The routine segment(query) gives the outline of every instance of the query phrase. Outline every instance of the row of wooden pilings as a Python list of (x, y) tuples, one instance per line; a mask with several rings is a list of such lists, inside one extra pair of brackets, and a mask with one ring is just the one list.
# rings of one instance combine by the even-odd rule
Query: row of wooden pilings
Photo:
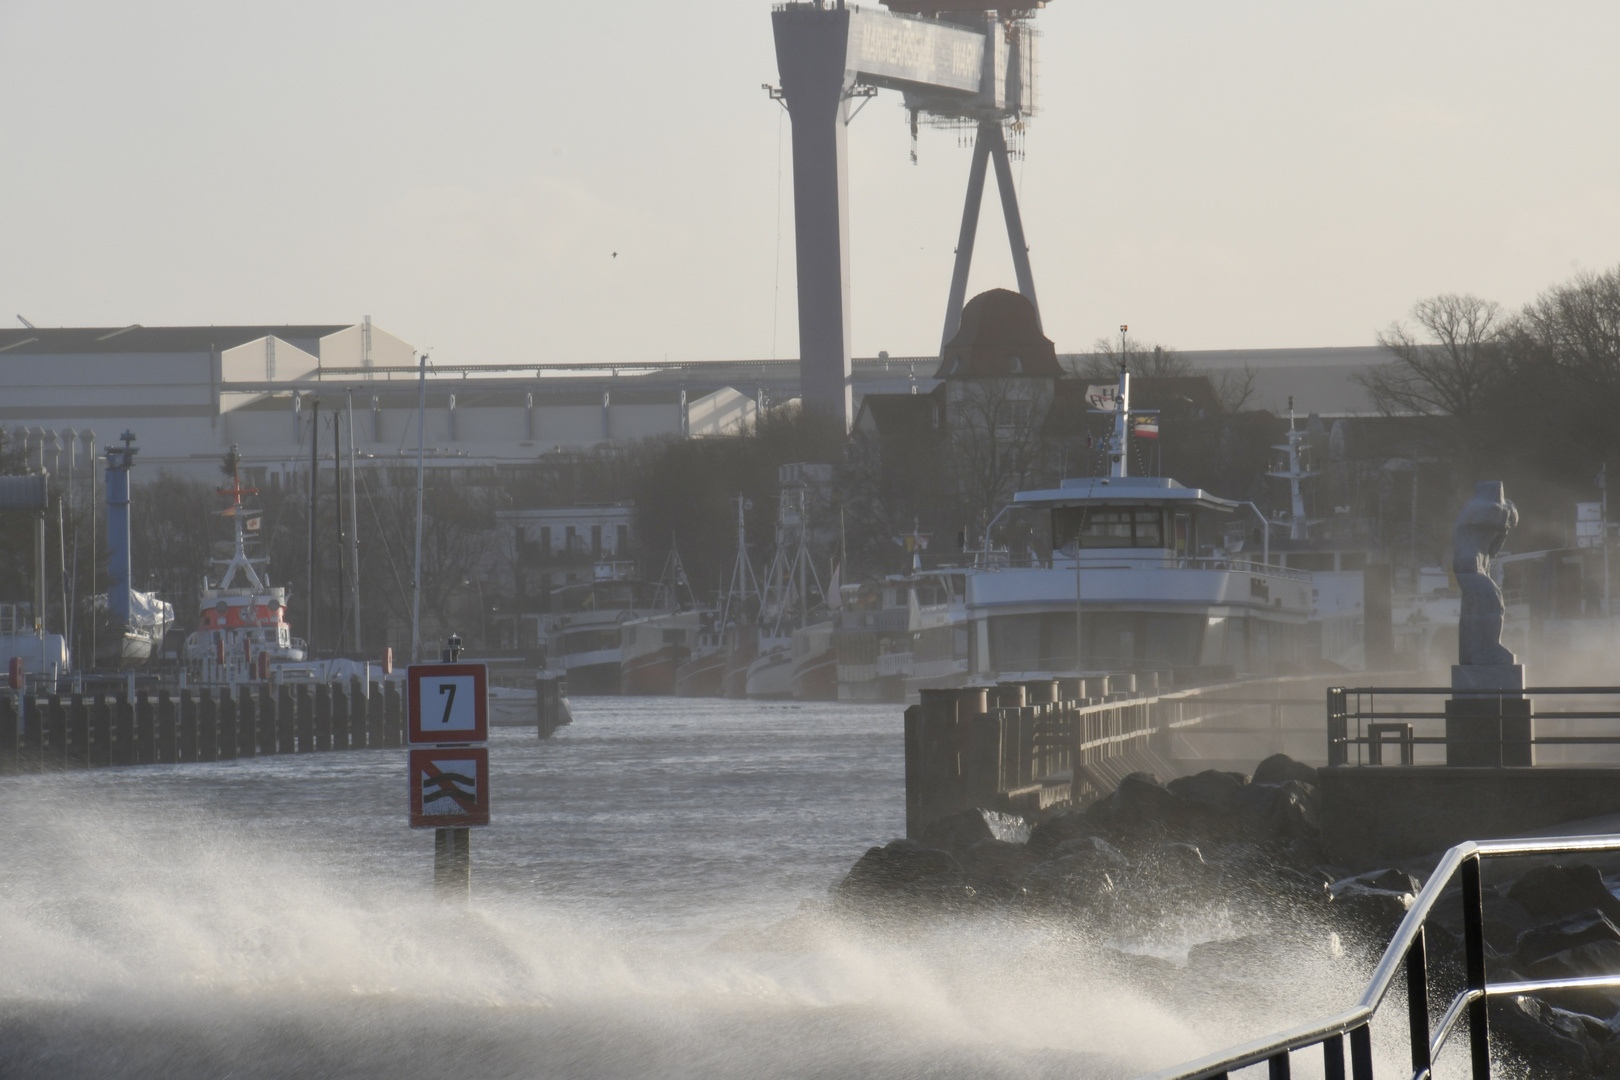
[(199, 687), (117, 694), (30, 695), (0, 692), (0, 772), (229, 760), (265, 755), (404, 746), (405, 740), (405, 707), (398, 682), (371, 683), (356, 679), (350, 684), (245, 684), (230, 688)]
[(969, 808), (1022, 811), (1082, 800), (1088, 794), (1085, 766), (1163, 742), (1168, 734), (1156, 708), (1157, 678), (1152, 673), (1038, 680), (953, 689), (921, 690), (919, 703), (905, 713), (906, 835), (916, 838), (928, 823)]

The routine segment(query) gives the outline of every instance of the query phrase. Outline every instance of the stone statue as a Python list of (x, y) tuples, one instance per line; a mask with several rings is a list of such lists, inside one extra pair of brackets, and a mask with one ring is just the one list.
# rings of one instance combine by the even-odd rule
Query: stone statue
[(1461, 592), (1461, 609), (1459, 623), (1459, 666), (1515, 665), (1515, 655), (1500, 643), (1505, 611), (1501, 590), (1489, 574), (1491, 558), (1503, 548), (1508, 531), (1518, 523), (1518, 514), (1513, 504), (1505, 499), (1502, 481), (1484, 481), (1476, 483), (1473, 496), (1464, 506), (1454, 526), (1453, 570)]

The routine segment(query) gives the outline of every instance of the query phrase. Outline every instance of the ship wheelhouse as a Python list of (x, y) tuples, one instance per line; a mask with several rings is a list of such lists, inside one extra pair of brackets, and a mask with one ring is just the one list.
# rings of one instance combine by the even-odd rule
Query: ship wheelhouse
[(1059, 488), (1017, 493), (1013, 506), (1045, 515), (1052, 553), (1017, 566), (990, 557), (968, 580), (971, 668), (977, 678), (1085, 670), (1171, 670), (1181, 668), (1229, 668), (1235, 671), (1275, 671), (1295, 661), (1311, 601), (1311, 575), (1267, 565), (1264, 519), (1247, 504), (1222, 499), (1163, 477), (1097, 477), (1068, 480)]

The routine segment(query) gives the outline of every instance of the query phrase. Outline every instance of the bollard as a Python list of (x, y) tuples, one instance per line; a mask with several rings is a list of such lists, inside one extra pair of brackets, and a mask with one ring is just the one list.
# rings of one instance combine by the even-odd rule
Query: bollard
[(295, 688), (296, 702), (296, 753), (312, 753), (315, 749), (314, 688), (308, 684), (300, 684)]
[(999, 683), (991, 690), (990, 699), (993, 707), (1002, 708), (1022, 708), (1026, 703), (1024, 685), (1019, 683)]
[(470, 862), (470, 828), (439, 828), (435, 830), (435, 846), (434, 879), (436, 896), (443, 901), (464, 904), (470, 900), (471, 869)]
[(1079, 700), (1086, 696), (1084, 690), (1085, 680), (1081, 678), (1071, 677), (1057, 679), (1058, 689), (1058, 695), (1057, 700), (1064, 702), (1071, 702)]
[(178, 709), (177, 761), (190, 763), (200, 760), (198, 712), (193, 690), (182, 686), (179, 690)]
[(67, 713), (60, 695), (53, 693), (47, 698), (45, 736), (45, 766), (52, 770), (61, 770), (67, 767)]
[(1025, 703), (1031, 705), (1052, 703), (1059, 700), (1059, 685), (1057, 680), (1033, 680), (1025, 683)]
[(90, 724), (89, 709), (83, 694), (77, 693), (71, 696), (68, 713), (68, 753), (71, 766), (77, 768), (87, 768), (92, 764), (93, 756), (90, 735)]
[(157, 760), (161, 763), (175, 763), (180, 761), (177, 717), (174, 703), (168, 689), (159, 689), (156, 710), (156, 728)]
[(218, 735), (219, 731), (217, 702), (212, 689), (204, 688), (199, 691), (197, 707), (198, 741), (198, 760), (204, 762), (218, 761), (219, 749)]
[(238, 729), (238, 715), (235, 697), (228, 687), (219, 692), (216, 708), (216, 721), (217, 725), (216, 748), (217, 760), (235, 760), (238, 755), (239, 742)]
[(349, 691), (342, 682), (334, 682), (328, 686), (332, 704), (332, 749), (342, 751), (351, 748)]
[(332, 730), (333, 718), (332, 697), (330, 688), (325, 684), (317, 684), (314, 689), (314, 747), (317, 752), (332, 750)]

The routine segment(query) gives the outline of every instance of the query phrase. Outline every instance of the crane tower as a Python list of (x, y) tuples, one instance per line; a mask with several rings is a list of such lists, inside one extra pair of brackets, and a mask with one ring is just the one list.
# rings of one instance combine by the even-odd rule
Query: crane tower
[(778, 5), (772, 16), (782, 99), (791, 117), (801, 383), (804, 405), (841, 417), (847, 429), (852, 419), (847, 144), (845, 129), (865, 102), (881, 89), (899, 90), (911, 115), (913, 139), (919, 122), (972, 130), (974, 149), (941, 342), (950, 341), (959, 327), (987, 167), (994, 165), (1020, 292), (1039, 310), (1010, 166), (1006, 128), (1018, 129), (1034, 109), (1034, 32), (1029, 19), (1039, 0), (1011, 9), (995, 8), (996, 0), (886, 0), (888, 12), (859, 10), (840, 0), (812, 0)]

